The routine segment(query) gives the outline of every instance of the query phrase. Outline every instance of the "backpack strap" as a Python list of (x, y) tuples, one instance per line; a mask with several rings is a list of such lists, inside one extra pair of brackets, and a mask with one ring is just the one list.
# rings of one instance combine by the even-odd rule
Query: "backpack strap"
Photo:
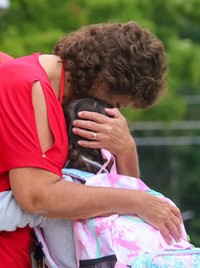
[[(106, 169), (109, 163), (112, 163), (112, 166), (109, 173), (116, 174), (117, 174), (116, 164), (115, 157), (108, 151), (104, 149), (101, 149), (101, 153), (104, 160), (105, 158), (106, 162), (102, 165), (94, 161), (92, 161), (84, 157), (82, 158), (92, 164), (98, 165), (98, 166), (100, 169), (97, 174), (106, 173), (104, 172), (108, 173)], [(96, 174), (90, 172), (78, 170), (78, 169), (69, 168), (65, 167), (66, 168), (62, 169), (62, 175), (65, 176), (70, 176), (74, 178), (78, 179), (85, 182), (89, 179), (96, 175)]]
[(97, 174), (103, 173), (101, 172), (104, 170), (105, 170), (109, 163), (112, 161), (112, 166), (110, 170), (110, 173), (117, 174), (117, 171), (115, 158), (109, 151), (105, 149), (101, 149), (101, 153), (104, 160), (105, 159), (106, 161), (102, 166), (100, 170), (99, 170)]

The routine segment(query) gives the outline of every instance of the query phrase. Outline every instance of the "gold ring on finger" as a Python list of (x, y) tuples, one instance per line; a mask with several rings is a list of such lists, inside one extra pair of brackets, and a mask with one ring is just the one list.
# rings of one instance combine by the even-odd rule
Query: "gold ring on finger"
[(92, 138), (95, 142), (97, 134), (95, 133), (92, 134)]

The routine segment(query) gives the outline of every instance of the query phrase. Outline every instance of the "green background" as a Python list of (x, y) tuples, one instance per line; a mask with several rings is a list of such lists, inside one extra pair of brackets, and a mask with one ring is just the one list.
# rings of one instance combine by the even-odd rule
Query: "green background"
[(137, 111), (126, 108), (122, 110), (129, 122), (131, 131), (137, 142), (141, 173), (142, 179), (150, 186), (157, 190), (162, 192), (174, 200), (183, 212), (187, 211), (192, 213), (184, 214), (186, 227), (193, 244), (200, 246), (200, 124), (200, 4), (200, 0), (99, 0), (19, 0), (12, 0), (7, 8), (0, 8), (0, 50), (16, 57), (39, 51), (46, 53), (51, 53), (54, 43), (65, 34), (87, 24), (112, 21), (113, 22), (125, 22), (131, 20), (135, 20), (143, 26), (148, 28), (164, 42), (167, 53), (169, 66), (168, 87), (168, 94), (159, 104), (152, 108), (144, 111)]

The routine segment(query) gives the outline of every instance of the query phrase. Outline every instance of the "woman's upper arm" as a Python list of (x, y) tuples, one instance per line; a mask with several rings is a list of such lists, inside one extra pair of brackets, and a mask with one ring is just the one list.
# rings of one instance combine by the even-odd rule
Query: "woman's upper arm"
[(52, 185), (59, 181), (60, 181), (60, 177), (57, 175), (49, 171), (43, 169), (30, 167), (26, 167), (22, 168), (16, 168), (9, 171), (9, 176), (12, 192), (20, 206), (24, 210), (28, 212), (40, 214), (44, 214), (44, 208), (42, 202), (44, 198), (46, 192), (48, 192), (48, 188)]
[[(29, 211), (33, 210), (34, 203), (41, 191), (44, 185), (46, 185), (46, 187), (53, 182), (55, 182), (60, 179), (58, 175), (48, 171), (40, 168), (26, 167), (13, 168), (9, 172), (9, 177), (12, 191), (15, 196), (21, 207)], [(49, 125), (47, 109), (46, 103), (43, 91), (39, 81), (38, 81), (33, 84), (32, 91), (32, 101), (34, 109), (36, 126), (42, 152), (44, 152), (52, 146), (53, 142), (53, 136)]]

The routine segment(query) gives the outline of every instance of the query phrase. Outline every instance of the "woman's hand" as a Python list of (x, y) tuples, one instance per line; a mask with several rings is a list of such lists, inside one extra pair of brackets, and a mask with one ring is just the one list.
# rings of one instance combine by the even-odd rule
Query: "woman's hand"
[[(116, 156), (122, 153), (122, 149), (129, 152), (129, 148), (133, 149), (133, 140), (131, 136), (125, 118), (121, 114), (117, 108), (111, 109), (106, 109), (106, 112), (113, 117), (106, 116), (99, 113), (83, 111), (78, 114), (81, 120), (75, 120), (73, 124), (75, 127), (73, 130), (74, 133), (82, 137), (86, 138), (91, 141), (80, 140), (79, 143), (81, 146), (89, 148), (103, 148), (109, 150), (112, 154)], [(93, 133), (96, 133), (95, 137), (94, 137)]]
[(84, 111), (79, 113), (80, 120), (75, 120), (73, 123), (74, 127), (73, 130), (74, 134), (75, 134), (88, 139), (89, 140), (78, 140), (79, 145), (87, 148), (106, 149), (112, 153), (115, 156), (117, 164), (118, 172), (125, 175), (130, 175), (135, 177), (139, 177), (139, 172), (137, 155), (135, 143), (133, 138), (130, 133), (126, 120), (117, 108), (113, 108), (109, 109), (106, 109), (106, 112), (110, 117), (97, 113)]
[(182, 219), (180, 211), (177, 207), (171, 204), (164, 200), (157, 197), (144, 192), (139, 192), (140, 197), (138, 202), (138, 206), (136, 206), (137, 210), (136, 214), (154, 227), (159, 230), (168, 244), (171, 244), (172, 240), (172, 236), (177, 242), (179, 241), (182, 234), (181, 227)]

